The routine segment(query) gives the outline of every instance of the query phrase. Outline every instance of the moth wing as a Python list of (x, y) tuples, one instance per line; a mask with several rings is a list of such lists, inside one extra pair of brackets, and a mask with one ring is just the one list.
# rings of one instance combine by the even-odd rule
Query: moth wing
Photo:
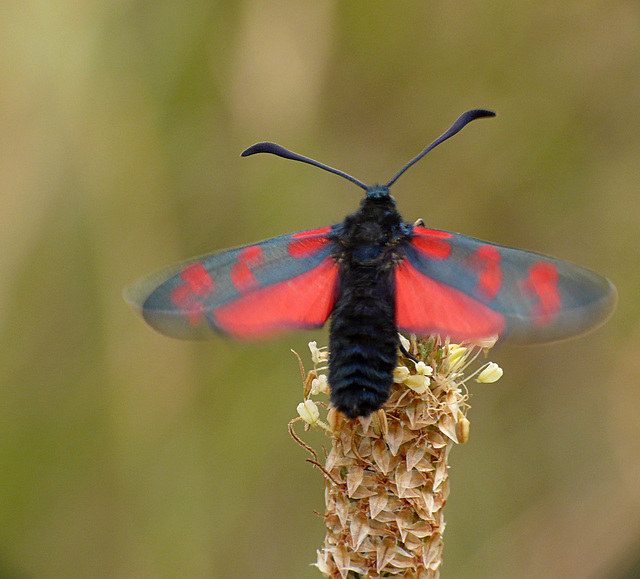
[(256, 339), (266, 337), (286, 329), (320, 327), (325, 323), (333, 308), (339, 267), (332, 256), (333, 244), (330, 227), (285, 235), (260, 242), (187, 260), (135, 282), (125, 290), (125, 297), (150, 325), (167, 336), (184, 339), (201, 339), (220, 333), (244, 339)]
[(617, 292), (609, 280), (585, 268), (538, 253), (506, 247), (457, 234), (415, 226), (410, 239), (404, 247), (404, 258), (396, 269), (396, 320), (400, 329), (418, 334), (437, 333), (450, 336), (456, 340), (475, 340), (498, 335), (513, 342), (530, 344), (557, 341), (590, 331), (605, 322), (616, 308)]

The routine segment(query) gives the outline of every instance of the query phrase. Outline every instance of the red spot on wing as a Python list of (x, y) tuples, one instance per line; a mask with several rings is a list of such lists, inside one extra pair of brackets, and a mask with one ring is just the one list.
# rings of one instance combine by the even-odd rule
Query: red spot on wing
[(309, 230), (295, 233), (290, 237), (297, 239), (301, 239), (305, 238), (325, 235), (331, 231), (331, 226), (326, 226), (326, 227), (314, 229), (315, 230)]
[(254, 289), (259, 285), (251, 269), (261, 266), (264, 262), (264, 252), (260, 246), (248, 246), (240, 251), (236, 257), (238, 261), (231, 267), (230, 274), (230, 278), (234, 286), (239, 292), (244, 293)]
[(194, 296), (191, 290), (187, 284), (180, 284), (173, 289), (171, 296), (171, 300), (174, 304), (179, 306), (187, 300), (190, 296)]
[(413, 230), (414, 236), (411, 241), (412, 245), (422, 253), (433, 259), (447, 259), (451, 253), (451, 246), (445, 239), (452, 238), (451, 234), (446, 232), (428, 229), (416, 226)]
[(465, 293), (436, 281), (422, 274), (405, 259), (395, 270), (396, 294), (396, 323), (400, 329), (420, 334), (433, 333), (449, 336), (454, 340), (477, 339), (498, 335), (505, 329), (505, 320), (503, 316)]
[(231, 302), (216, 309), (214, 313), (216, 325), (224, 331), (237, 337), (248, 339), (263, 337), (280, 329), (290, 327), (306, 328), (322, 326), (330, 315), (335, 301), (335, 290), (339, 268), (333, 259), (327, 258), (310, 271), (296, 277), (250, 292)]
[(198, 296), (205, 296), (211, 293), (215, 289), (215, 285), (209, 274), (200, 261), (185, 267), (181, 273), (180, 276), (188, 286), (191, 292)]
[(325, 244), (329, 242), (329, 238), (324, 236), (331, 231), (331, 227), (325, 227), (323, 228), (301, 232), (291, 235), (292, 239), (287, 248), (289, 255), (295, 258), (306, 258), (318, 252)]
[(248, 246), (239, 252), (237, 256), (238, 261), (245, 263), (247, 266), (254, 267), (261, 265), (264, 261), (264, 252), (260, 246)]
[(215, 284), (211, 277), (202, 264), (199, 262), (186, 266), (181, 273), (180, 277), (184, 282), (173, 289), (171, 296), (171, 301), (188, 319), (190, 325), (195, 327), (200, 325), (204, 317), (204, 307), (199, 298), (204, 297), (212, 293), (215, 289)]
[(256, 288), (259, 285), (254, 275), (247, 264), (243, 262), (236, 262), (232, 267), (230, 271), (230, 278), (234, 286), (239, 292), (244, 293)]
[(521, 282), (521, 286), (524, 292), (533, 299), (537, 300), (533, 307), (534, 313), (534, 323), (539, 326), (547, 325), (553, 321), (561, 309), (562, 302), (558, 286), (558, 273), (554, 264), (547, 262), (539, 261), (529, 268), (529, 276)]
[(492, 245), (481, 245), (469, 259), (469, 265), (478, 272), (478, 280), (476, 289), (485, 300), (491, 301), (496, 297), (502, 287), (503, 277), (503, 273), (500, 264), (502, 258), (497, 248)]

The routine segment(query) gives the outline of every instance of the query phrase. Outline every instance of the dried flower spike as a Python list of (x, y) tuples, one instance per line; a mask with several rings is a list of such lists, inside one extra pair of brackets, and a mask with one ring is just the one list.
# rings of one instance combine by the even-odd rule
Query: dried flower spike
[[(317, 405), (309, 399), (297, 407), (306, 424), (322, 427), (332, 442), (324, 467), (318, 463), (317, 454), (294, 434), (294, 438), (315, 457), (310, 462), (322, 470), (325, 477), (326, 510), (324, 516), (326, 535), (323, 547), (319, 550), (316, 564), (323, 575), (332, 579), (399, 577), (422, 579), (438, 577), (442, 558), (444, 523), (443, 509), (449, 493), (448, 456), (453, 444), (467, 442), (469, 432), (467, 395), (462, 372), (482, 349), (481, 345), (450, 346), (434, 336), (414, 344), (419, 360), (415, 362), (400, 356), (399, 365), (394, 372), (394, 383), (389, 400), (380, 410), (367, 417), (349, 419), (335, 409), (329, 409), (326, 422), (320, 421)], [(320, 364), (326, 364), (326, 358), (319, 356), (317, 345), (310, 346), (314, 363), (314, 380), (322, 380)], [(498, 365), (487, 364), (476, 378), (482, 381), (497, 374)]]

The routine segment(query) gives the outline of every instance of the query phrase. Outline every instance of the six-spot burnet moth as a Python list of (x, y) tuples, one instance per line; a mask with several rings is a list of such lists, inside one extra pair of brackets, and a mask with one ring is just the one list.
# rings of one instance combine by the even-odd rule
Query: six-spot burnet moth
[(474, 119), (496, 115), (492, 111), (478, 109), (467, 112), (384, 185), (368, 186), (343, 172), (268, 142), (254, 145), (241, 154), (269, 153), (310, 164), (343, 177), (367, 191), (358, 210), (333, 226), (284, 235), (256, 243), (187, 260), (135, 283), (126, 290), (125, 298), (137, 308), (152, 327), (171, 338), (196, 339), (219, 333), (246, 339), (265, 338), (282, 329), (321, 327), (331, 316), (329, 378), (332, 404), (349, 417), (366, 416), (381, 406), (389, 396), (399, 346), (398, 331), (421, 335), (439, 334), (457, 341), (478, 340), (494, 336), (520, 343), (541, 343), (564, 339), (596, 328), (613, 313), (617, 292), (609, 280), (587, 269), (537, 253), (505, 247), (454, 233), (427, 228), (421, 221), (416, 224), (404, 222), (388, 189), (411, 165)]

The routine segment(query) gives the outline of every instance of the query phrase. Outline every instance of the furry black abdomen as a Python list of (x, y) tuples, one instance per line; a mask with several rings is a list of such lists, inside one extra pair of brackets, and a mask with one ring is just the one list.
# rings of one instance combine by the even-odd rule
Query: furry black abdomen
[(338, 294), (332, 317), (329, 341), (329, 381), (332, 404), (350, 418), (367, 415), (376, 410), (388, 399), (393, 378), (392, 374), (397, 362), (398, 335), (395, 323), (395, 303), (392, 268), (388, 267), (381, 271), (380, 267), (360, 265), (346, 268), (341, 272)]

